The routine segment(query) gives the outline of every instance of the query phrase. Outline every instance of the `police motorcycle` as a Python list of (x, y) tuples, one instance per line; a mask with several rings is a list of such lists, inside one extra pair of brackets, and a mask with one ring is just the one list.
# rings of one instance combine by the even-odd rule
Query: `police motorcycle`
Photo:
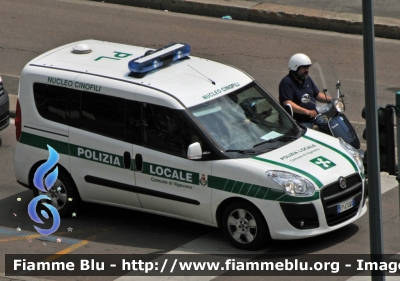
[[(359, 151), (361, 157), (364, 158), (364, 151), (360, 150), (360, 141), (357, 135), (355, 130), (348, 119), (344, 114), (345, 108), (344, 99), (344, 95), (342, 92), (340, 80), (336, 82), (336, 97), (326, 103), (321, 105), (312, 101), (309, 94), (304, 94), (301, 99), (302, 103), (309, 103), (311, 102), (315, 104), (318, 112), (322, 117), (327, 119), (330, 131), (330, 135), (338, 138), (339, 137)], [(292, 110), (290, 106), (284, 108), (293, 116)], [(326, 96), (327, 93), (327, 89), (322, 90)]]

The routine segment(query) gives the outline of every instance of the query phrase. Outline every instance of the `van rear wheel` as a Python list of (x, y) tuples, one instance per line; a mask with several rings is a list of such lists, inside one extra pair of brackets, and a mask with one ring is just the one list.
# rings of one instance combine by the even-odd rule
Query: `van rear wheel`
[(242, 201), (236, 201), (227, 206), (227, 207), (224, 211), (222, 218), (222, 227), (224, 234), (230, 243), (236, 247), (245, 250), (254, 250), (258, 249), (266, 244), (266, 242), (270, 240), (270, 236), (268, 227), (264, 217), (258, 209), (250, 203)]
[(34, 196), (43, 195), (47, 196), (52, 200), (41, 200), (45, 203), (51, 203), (51, 205), (57, 209), (61, 217), (70, 216), (72, 212), (76, 211), (78, 205), (79, 197), (76, 187), (70, 176), (59, 170), (58, 178), (52, 187), (47, 190), (47, 192), (43, 192), (34, 187), (33, 192)]

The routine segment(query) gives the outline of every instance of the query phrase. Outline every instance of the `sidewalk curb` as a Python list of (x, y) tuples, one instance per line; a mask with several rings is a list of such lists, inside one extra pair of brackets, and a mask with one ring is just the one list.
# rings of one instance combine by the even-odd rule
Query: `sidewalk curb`
[[(271, 24), (337, 32), (355, 34), (362, 34), (362, 15), (349, 13), (342, 13), (331, 11), (281, 5), (238, 0), (133, 0), (110, 0), (106, 1), (96, 0), (87, 0), (90, 1), (101, 2), (162, 10), (173, 12), (199, 15), (203, 16), (218, 17), (229, 15), (235, 20), (239, 20), (253, 22)], [(374, 17), (375, 29), (375, 36), (392, 39), (400, 39), (400, 19), (380, 17)]]

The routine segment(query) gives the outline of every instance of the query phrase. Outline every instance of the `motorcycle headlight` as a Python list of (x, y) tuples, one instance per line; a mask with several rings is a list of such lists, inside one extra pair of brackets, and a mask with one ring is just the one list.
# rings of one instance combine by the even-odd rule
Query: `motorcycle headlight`
[(364, 173), (363, 159), (361, 157), (358, 151), (353, 147), (349, 144), (345, 142), (342, 138), (339, 137), (340, 144), (347, 152), (355, 161), (361, 173)]
[(338, 112), (342, 112), (345, 111), (345, 107), (343, 101), (341, 100), (335, 100), (334, 103), (334, 105), (336, 109)]
[(286, 194), (293, 196), (312, 196), (315, 191), (315, 187), (311, 182), (304, 178), (294, 174), (288, 172), (280, 171), (267, 171), (266, 174), (269, 178), (277, 183), (282, 187)]

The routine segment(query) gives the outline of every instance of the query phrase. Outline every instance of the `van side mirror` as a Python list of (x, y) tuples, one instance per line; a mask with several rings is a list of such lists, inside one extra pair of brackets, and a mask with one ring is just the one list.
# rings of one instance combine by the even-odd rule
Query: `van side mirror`
[(200, 159), (202, 158), (202, 154), (203, 154), (201, 146), (199, 142), (196, 142), (189, 145), (187, 152), (187, 158), (191, 160)]

